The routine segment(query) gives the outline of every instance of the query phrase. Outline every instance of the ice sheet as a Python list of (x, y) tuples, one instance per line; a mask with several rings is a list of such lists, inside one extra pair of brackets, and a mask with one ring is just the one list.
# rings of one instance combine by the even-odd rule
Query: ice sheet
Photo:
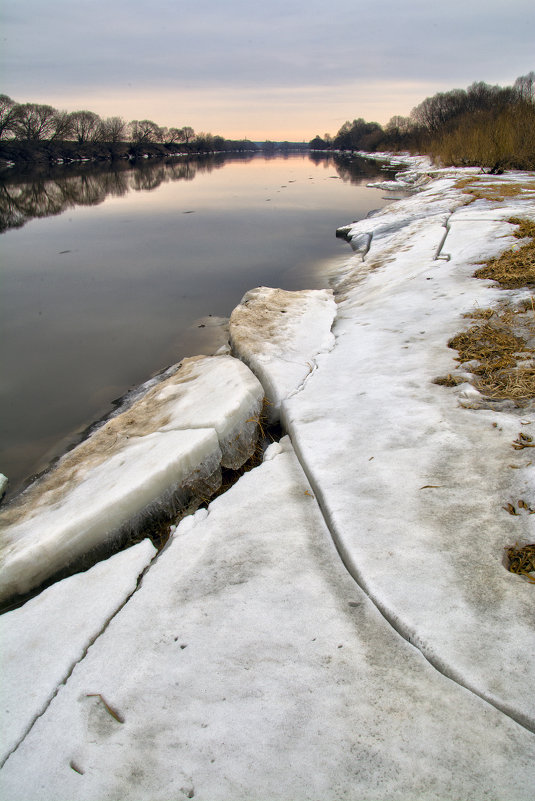
[(221, 485), (220, 466), (238, 468), (252, 455), (255, 445), (264, 391), (250, 369), (230, 355), (216, 357), (199, 357), (185, 360), (162, 381), (152, 385), (124, 411), (108, 421), (77, 447), (65, 455), (55, 468), (34, 484), (13, 503), (0, 512), (0, 601), (26, 592), (88, 552), (119, 541), (126, 531), (138, 529), (149, 515), (168, 506), (173, 509), (188, 506), (193, 496), (208, 497)]
[(78, 574), (55, 584), (20, 608), (0, 616), (0, 659), (2, 714), (0, 765), (4, 762), (9, 753), (23, 737), (34, 721), (44, 710), (50, 700), (92, 643), (136, 588), (138, 579), (157, 551), (148, 539), (96, 565), (87, 572)]
[(172, 431), (128, 439), (119, 452), (90, 469), (84, 462), (68, 488), (57, 503), (53, 488), (42, 497), (30, 516), (26, 516), (3, 532), (0, 584), (0, 598), (4, 599), (27, 592), (61, 569), (73, 563), (78, 557), (115, 540), (120, 541), (123, 526), (130, 525), (133, 529), (161, 504), (192, 481), (194, 471), (199, 471), (199, 478), (208, 479), (218, 469), (220, 454), (217, 437), (213, 429), (199, 429), (191, 431)]
[(519, 800), (531, 798), (535, 772), (532, 756), (533, 736), (501, 713), (436, 672), (411, 645), (397, 635), (344, 570), (334, 549), (315, 500), (287, 439), (268, 450), (268, 461), (245, 476), (207, 509), (182, 521), (172, 542), (147, 572), (142, 585), (98, 639), (0, 773), (1, 795), (11, 801), (134, 800), (164, 801), (194, 797), (200, 801), (267, 799), (310, 799), (371, 798), (381, 801), (457, 798)]
[(268, 403), (268, 417), (273, 422), (279, 420), (281, 400), (296, 390), (311, 373), (315, 367), (317, 354), (330, 351), (334, 344), (331, 328), (336, 311), (336, 305), (330, 290), (307, 290), (290, 292), (279, 289), (260, 287), (248, 292), (232, 313), (230, 321), (230, 339), (234, 354), (249, 366), (262, 382)]

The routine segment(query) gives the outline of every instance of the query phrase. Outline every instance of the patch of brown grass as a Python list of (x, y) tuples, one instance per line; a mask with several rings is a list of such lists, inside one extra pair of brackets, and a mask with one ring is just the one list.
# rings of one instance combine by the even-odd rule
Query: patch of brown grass
[(535, 544), (530, 544), (522, 546), (516, 545), (507, 549), (507, 554), (509, 561), (508, 567), (509, 571), (517, 574), (526, 576), (530, 582), (535, 583), (535, 578), (529, 575), (531, 572), (535, 571)]
[[(458, 362), (476, 361), (476, 365), (472, 371), (477, 377), (477, 387), (488, 397), (513, 400), (520, 402), (535, 398), (535, 349), (527, 343), (532, 341), (535, 334), (535, 309), (534, 296), (514, 306), (506, 302), (496, 309), (477, 309), (465, 316), (480, 321), (464, 332), (459, 333), (449, 341), (448, 346), (459, 351)], [(496, 280), (504, 288), (525, 287), (535, 283), (535, 220), (513, 217), (507, 221), (516, 227), (514, 234), (516, 238), (529, 241), (515, 246), (498, 257), (490, 260), (474, 273), (474, 277)], [(521, 185), (501, 184), (506, 193), (518, 194), (523, 190)], [(457, 182), (458, 188), (467, 189), (478, 179), (468, 178)], [(434, 382), (450, 386), (449, 377)]]
[(474, 277), (496, 281), (505, 288), (517, 288), (535, 283), (535, 221), (517, 218), (511, 218), (507, 221), (519, 227), (514, 234), (519, 239), (530, 238), (528, 242), (506, 251), (500, 256), (490, 260), (482, 267), (475, 271)]
[(433, 383), (437, 385), (449, 387), (453, 387), (463, 382), (463, 379), (456, 376), (452, 376), (450, 373), (446, 376), (441, 376), (434, 379)]
[(501, 398), (507, 398), (519, 401), (531, 399), (535, 396), (535, 367), (516, 367), (511, 370), (503, 370), (496, 373), (492, 380), (488, 379), (485, 384), (486, 391), (490, 397)]
[[(529, 335), (535, 332), (535, 318), (532, 313), (531, 305), (523, 303), (517, 310), (505, 305), (494, 312), (492, 322), (485, 322), (474, 325), (467, 331), (459, 333), (449, 341), (448, 345), (459, 352), (458, 362), (476, 361), (472, 371), (477, 377), (477, 388), (488, 397), (499, 399), (510, 399), (520, 403), (535, 397), (535, 350), (527, 345), (526, 339), (519, 334), (519, 329)], [(454, 385), (443, 381), (448, 386)]]
[(479, 177), (475, 176), (458, 180), (455, 185), (457, 189), (461, 189), (465, 194), (471, 195), (469, 202), (473, 202), (474, 200), (481, 199), (497, 202), (503, 202), (506, 197), (515, 197), (526, 193), (526, 191), (535, 191), (535, 183), (526, 182), (522, 184), (498, 180), (484, 176)]
[(490, 308), (483, 309), (479, 308), (462, 316), (474, 319), (489, 319), (494, 315), (494, 310)]
[(515, 364), (514, 354), (524, 350), (525, 340), (515, 336), (510, 331), (488, 324), (472, 326), (468, 331), (459, 333), (449, 341), (448, 346), (459, 351), (459, 361), (463, 362), (477, 360), (481, 365), (474, 369), (477, 374), (481, 374)]

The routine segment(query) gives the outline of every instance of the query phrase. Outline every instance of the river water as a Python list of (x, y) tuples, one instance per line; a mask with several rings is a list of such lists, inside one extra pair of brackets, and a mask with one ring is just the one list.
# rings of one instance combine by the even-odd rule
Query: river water
[(0, 388), (0, 471), (10, 478), (10, 495), (78, 438), (91, 422), (112, 411), (112, 401), (167, 366), (187, 356), (214, 351), (214, 318), (227, 317), (247, 290), (260, 285), (294, 289), (326, 287), (329, 264), (349, 257), (348, 244), (335, 238), (336, 227), (363, 217), (388, 202), (379, 191), (365, 187), (379, 173), (366, 161), (350, 167), (330, 157), (312, 157), (302, 154), (285, 157), (232, 157), (100, 167), (86, 165), (30, 174), (7, 172), (0, 182), (0, 214), (2, 378)]

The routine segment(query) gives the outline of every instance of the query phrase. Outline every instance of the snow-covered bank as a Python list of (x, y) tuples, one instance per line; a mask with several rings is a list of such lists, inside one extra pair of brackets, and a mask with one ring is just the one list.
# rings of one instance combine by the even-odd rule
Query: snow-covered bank
[[(264, 461), (207, 508), (183, 519), (165, 549), (150, 564), (138, 587), (111, 620), (109, 611), (78, 606), (75, 576), (50, 588), (46, 606), (36, 597), (30, 616), (4, 615), (6, 642), (46, 629), (52, 604), (92, 618), (92, 630), (100, 632), (87, 652), (70, 648), (69, 633), (55, 641), (57, 673), (39, 681), (40, 718), (36, 701), (27, 706), (4, 753), (12, 752), (0, 773), (2, 795), (15, 801), (111, 800), (163, 801), (192, 797), (206, 801), (256, 798), (334, 801), (341, 798), (438, 801), (531, 799), (535, 785), (533, 584), (505, 569), (505, 547), (534, 540), (535, 468), (525, 450), (514, 450), (512, 441), (535, 424), (534, 407), (488, 401), (474, 386), (473, 364), (458, 365), (447, 340), (470, 325), (465, 314), (526, 296), (526, 290), (505, 290), (472, 277), (476, 264), (515, 244), (510, 216), (535, 219), (535, 180), (525, 175), (481, 178), (529, 188), (494, 201), (462, 192), (457, 179), (475, 172), (443, 170), (411, 197), (347, 228), (349, 239), (367, 238), (368, 252), (357, 251), (333, 277), (338, 310), (330, 334), (330, 296), (262, 289), (247, 294), (233, 321), (247, 325), (248, 314), (262, 321), (261, 335), (233, 336), (233, 347), (262, 379), (290, 437), (269, 448)], [(434, 379), (452, 374), (460, 381), (448, 387)], [(66, 665), (72, 673), (52, 691)], [(16, 675), (17, 663), (11, 658), (5, 669)], [(33, 680), (23, 672), (20, 692)], [(506, 511), (508, 502), (520, 510), (514, 517)], [(85, 578), (93, 586), (95, 567)]]
[[(483, 199), (466, 206), (467, 196), (454, 186), (459, 173), (434, 182), (419, 194), (351, 227), (351, 237), (372, 234), (372, 245), (364, 262), (356, 255), (338, 279), (339, 309), (335, 325), (336, 346), (328, 357), (320, 357), (317, 370), (300, 394), (282, 405), (282, 418), (317, 494), (346, 566), (395, 627), (441, 670), (535, 731), (535, 698), (525, 690), (535, 682), (533, 646), (533, 586), (505, 570), (504, 549), (518, 542), (534, 541), (533, 518), (527, 514), (513, 519), (502, 507), (509, 501), (535, 496), (535, 467), (510, 447), (519, 431), (535, 422), (534, 412), (477, 410), (482, 397), (469, 382), (447, 390), (432, 381), (455, 370), (454, 352), (447, 347), (448, 339), (468, 326), (463, 316), (475, 309), (496, 305), (505, 295), (514, 300), (515, 292), (504, 292), (490, 283), (472, 278), (476, 263), (496, 255), (515, 243), (509, 217), (525, 215), (535, 218), (535, 188), (498, 203)], [(448, 235), (443, 245), (448, 261), (436, 258), (446, 222)], [(504, 177), (504, 181), (526, 182), (526, 176)]]
[(529, 799), (535, 779), (531, 734), (472, 694), (438, 674), (414, 648), (396, 634), (345, 571), (334, 548), (309, 485), (287, 439), (269, 448), (266, 461), (209, 506), (181, 522), (171, 543), (149, 569), (140, 588), (92, 646), (1, 771), (3, 797), (16, 801), (114, 800), (223, 799), (398, 799)]

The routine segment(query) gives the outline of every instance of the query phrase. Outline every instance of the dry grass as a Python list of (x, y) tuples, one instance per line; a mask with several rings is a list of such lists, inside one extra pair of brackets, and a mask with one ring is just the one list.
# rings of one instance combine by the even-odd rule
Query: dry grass
[(479, 308), (462, 316), (474, 319), (489, 319), (494, 315), (494, 310), (490, 308), (483, 309)]
[(507, 549), (507, 554), (509, 561), (508, 569), (513, 573), (526, 576), (530, 582), (535, 583), (535, 579), (528, 574), (535, 571), (535, 544), (530, 544), (519, 547), (517, 543), (514, 547)]
[[(510, 399), (520, 403), (535, 397), (535, 351), (519, 333), (520, 330), (530, 335), (535, 334), (535, 320), (530, 303), (523, 303), (517, 308), (505, 305), (493, 312), (491, 323), (488, 316), (482, 317), (485, 321), (472, 326), (468, 331), (459, 333), (449, 341), (448, 345), (459, 352), (458, 362), (475, 362), (472, 372), (477, 376), (477, 388), (488, 397), (499, 399)], [(434, 381), (449, 386), (453, 386), (446, 378)]]
[(514, 234), (517, 238), (530, 240), (505, 252), (500, 256), (490, 260), (473, 274), (478, 278), (495, 280), (505, 288), (518, 288), (535, 283), (535, 222), (526, 219), (510, 218), (508, 222), (518, 227)]
[(458, 189), (471, 196), (468, 202), (470, 203), (478, 199), (482, 199), (497, 202), (503, 202), (506, 197), (514, 197), (525, 194), (530, 191), (535, 191), (535, 182), (531, 182), (527, 181), (522, 184), (504, 181), (499, 181), (487, 176), (474, 176), (467, 178), (458, 180), (455, 185)]
[(480, 374), (501, 369), (515, 364), (514, 354), (524, 350), (525, 340), (516, 336), (506, 329), (487, 323), (471, 327), (468, 331), (459, 333), (449, 341), (448, 346), (459, 351), (458, 359), (463, 362), (475, 360), (480, 361), (480, 366), (475, 368), (475, 373)]
[[(535, 299), (531, 296), (516, 306), (505, 304), (496, 309), (484, 308), (474, 310), (467, 316), (478, 322), (466, 331), (458, 334), (449, 341), (448, 346), (459, 351), (458, 362), (477, 362), (472, 371), (477, 377), (477, 388), (488, 397), (496, 399), (510, 399), (520, 404), (535, 397), (535, 349), (528, 343), (535, 335)], [(525, 241), (488, 262), (474, 273), (474, 277), (491, 279), (508, 289), (535, 285), (535, 221), (513, 217), (507, 221), (516, 226), (515, 237)], [(522, 189), (521, 185), (505, 185), (500, 186), (512, 194), (518, 194)], [(434, 381), (446, 386), (453, 386), (457, 381), (449, 376)], [(461, 188), (469, 187), (475, 179), (464, 179), (456, 184)]]
[(452, 387), (456, 386), (464, 381), (460, 378), (449, 374), (446, 376), (438, 377), (433, 380), (433, 383), (441, 386)]

